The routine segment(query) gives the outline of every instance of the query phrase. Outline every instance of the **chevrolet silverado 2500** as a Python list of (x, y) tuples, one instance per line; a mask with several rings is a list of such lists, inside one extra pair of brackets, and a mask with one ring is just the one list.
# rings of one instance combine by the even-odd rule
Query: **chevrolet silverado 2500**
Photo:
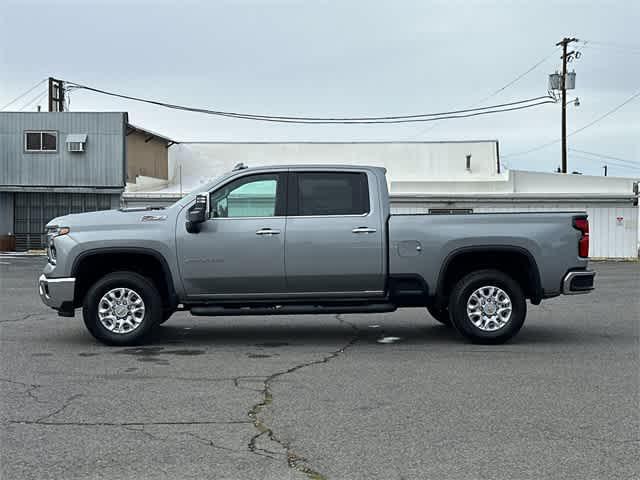
[(537, 306), (543, 299), (563, 294), (587, 293), (594, 288), (594, 272), (588, 270), (589, 227), (585, 212), (391, 215), (384, 169), (379, 167), (319, 166), (240, 167), (163, 209), (138, 208), (69, 215), (53, 219), (47, 226), (48, 263), (39, 279), (39, 293), (44, 303), (63, 316), (73, 316), (76, 308), (82, 308), (85, 325), (94, 337), (109, 345), (128, 345), (142, 342), (154, 327), (166, 321), (178, 308), (194, 315), (211, 316), (390, 312), (402, 307), (426, 307), (437, 321), (454, 327), (466, 338), (477, 343), (501, 343), (516, 335), (525, 320), (527, 301)]

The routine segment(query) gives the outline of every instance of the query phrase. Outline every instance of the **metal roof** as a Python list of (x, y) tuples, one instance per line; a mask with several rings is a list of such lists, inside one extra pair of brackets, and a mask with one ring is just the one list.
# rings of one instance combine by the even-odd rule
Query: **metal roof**
[(140, 133), (149, 137), (149, 139), (156, 138), (165, 142), (170, 145), (169, 146), (177, 143), (181, 143), (170, 138), (145, 128), (142, 128), (128, 122), (127, 127), (127, 135), (131, 133), (136, 132)]
[(87, 138), (87, 134), (68, 134), (66, 138), (66, 143), (86, 143)]
[(405, 141), (400, 140), (380, 141), (218, 141), (196, 140), (191, 140), (178, 142), (182, 144), (193, 145), (199, 144), (224, 145), (280, 145), (278, 144), (293, 145), (300, 144), (305, 145), (309, 144), (314, 145), (365, 145), (388, 144), (462, 144), (485, 143), (498, 143), (498, 139), (479, 139), (475, 140), (471, 139), (469, 140), (449, 140), (427, 141), (415, 141), (411, 140)]

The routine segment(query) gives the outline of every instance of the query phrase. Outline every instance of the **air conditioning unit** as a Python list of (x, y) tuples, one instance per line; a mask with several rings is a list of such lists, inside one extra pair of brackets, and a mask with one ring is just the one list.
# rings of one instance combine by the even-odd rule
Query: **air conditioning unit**
[(85, 150), (85, 146), (84, 142), (68, 142), (67, 145), (67, 150), (70, 152), (84, 152)]
[(66, 140), (67, 152), (85, 152), (86, 148), (87, 134), (68, 134)]

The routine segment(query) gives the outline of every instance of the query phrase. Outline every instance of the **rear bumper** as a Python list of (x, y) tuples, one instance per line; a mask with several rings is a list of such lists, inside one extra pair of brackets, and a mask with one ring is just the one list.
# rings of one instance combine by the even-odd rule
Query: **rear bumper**
[(44, 274), (39, 277), (38, 284), (38, 289), (40, 297), (44, 304), (57, 310), (64, 309), (62, 308), (73, 304), (75, 285), (75, 278), (71, 277), (61, 278), (47, 278)]
[(594, 289), (594, 284), (595, 272), (591, 271), (571, 271), (566, 274), (563, 280), (562, 287), (562, 293), (566, 295), (583, 294), (588, 293)]

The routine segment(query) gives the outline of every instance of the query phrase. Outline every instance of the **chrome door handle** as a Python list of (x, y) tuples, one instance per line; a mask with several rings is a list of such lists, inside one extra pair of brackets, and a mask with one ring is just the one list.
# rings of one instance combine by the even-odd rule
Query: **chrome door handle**
[(268, 228), (263, 228), (261, 229), (256, 231), (256, 235), (266, 235), (270, 236), (272, 235), (276, 235), (280, 234), (280, 231), (279, 230), (275, 230)]
[(373, 228), (363, 227), (357, 227), (352, 230), (352, 233), (365, 233), (367, 234), (372, 233), (376, 233), (377, 230)]

